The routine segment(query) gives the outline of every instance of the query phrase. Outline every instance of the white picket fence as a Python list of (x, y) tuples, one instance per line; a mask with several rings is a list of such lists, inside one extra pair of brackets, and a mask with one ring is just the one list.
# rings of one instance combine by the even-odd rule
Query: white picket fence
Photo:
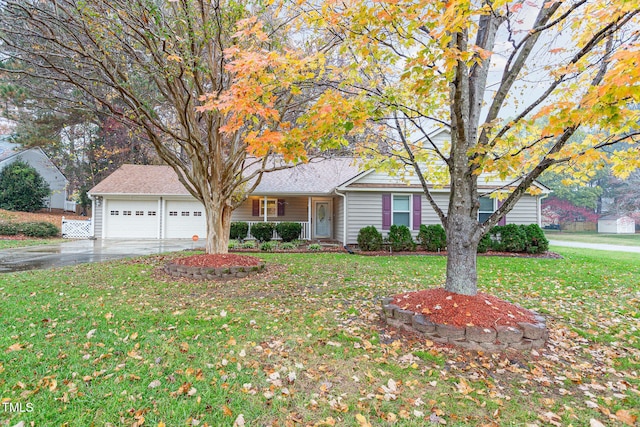
[(83, 220), (68, 220), (63, 217), (62, 220), (62, 238), (87, 238), (91, 237), (91, 219)]

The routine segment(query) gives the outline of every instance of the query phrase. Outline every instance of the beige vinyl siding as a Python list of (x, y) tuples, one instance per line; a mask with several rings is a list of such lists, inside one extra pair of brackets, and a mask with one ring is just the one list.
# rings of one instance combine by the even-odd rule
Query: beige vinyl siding
[(513, 209), (506, 215), (506, 220), (507, 224), (522, 224), (526, 225), (533, 224), (538, 224), (538, 220), (537, 197), (528, 195), (524, 195), (515, 205)]
[(92, 207), (93, 233), (94, 231), (93, 237), (98, 238), (98, 239), (103, 237), (103, 215), (104, 211), (103, 206), (98, 206), (94, 200)]
[[(439, 217), (429, 202), (423, 194), (422, 197), (422, 219), (421, 223), (427, 225), (438, 224), (442, 224)], [(446, 215), (448, 210), (449, 194), (437, 193), (432, 194), (432, 195), (437, 204), (440, 208)], [(417, 230), (415, 234), (417, 237)]]
[[(277, 217), (269, 217), (268, 221), (308, 221), (308, 216), (307, 212), (308, 206), (308, 197), (288, 197), (268, 197), (268, 199), (280, 199), (285, 200), (285, 215)], [(259, 199), (263, 199), (263, 197), (250, 197), (232, 213), (232, 221), (263, 221), (263, 216), (252, 216), (252, 206), (253, 200)]]
[(347, 232), (347, 244), (356, 244), (359, 230), (364, 227), (374, 225), (380, 232), (382, 228), (382, 202), (381, 193), (375, 192), (349, 192), (347, 195), (347, 215), (348, 219)]

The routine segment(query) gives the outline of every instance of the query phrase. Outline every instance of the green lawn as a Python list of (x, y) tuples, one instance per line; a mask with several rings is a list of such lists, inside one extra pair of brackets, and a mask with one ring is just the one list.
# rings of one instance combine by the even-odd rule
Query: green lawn
[(52, 239), (37, 239), (15, 240), (6, 240), (0, 239), (0, 249), (6, 249), (24, 247), (31, 246), (44, 245), (54, 243), (58, 243), (64, 240), (60, 238), (54, 238)]
[[(636, 254), (559, 249), (565, 259), (479, 257), (481, 289), (547, 315), (551, 336), (548, 348), (538, 352), (483, 354), (442, 347), (397, 334), (379, 321), (380, 298), (409, 290), (439, 286), (444, 278), (445, 258), (434, 256), (365, 257), (342, 254), (259, 254), (268, 261), (269, 271), (262, 276), (226, 282), (198, 282), (168, 279), (159, 270), (170, 255), (0, 276), (0, 395), (5, 409), (0, 408), (0, 426), (14, 426), (21, 421), (38, 426), (232, 426), (241, 414), (246, 426), (388, 426), (420, 426), (431, 425), (464, 426), (589, 425), (592, 418), (610, 426), (624, 426), (640, 414), (640, 257)], [(31, 411), (11, 413), (9, 403)]]
[(549, 240), (568, 241), (574, 242), (595, 243), (631, 246), (640, 246), (640, 234), (601, 234), (593, 232), (565, 232), (549, 230), (544, 230), (545, 235)]

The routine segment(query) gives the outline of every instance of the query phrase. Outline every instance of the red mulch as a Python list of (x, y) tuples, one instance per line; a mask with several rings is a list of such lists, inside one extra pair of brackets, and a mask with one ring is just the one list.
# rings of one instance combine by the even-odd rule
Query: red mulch
[(433, 323), (451, 325), (459, 327), (472, 326), (484, 327), (505, 326), (517, 326), (517, 322), (535, 323), (534, 314), (530, 311), (500, 299), (494, 296), (480, 292), (473, 296), (462, 295), (449, 292), (442, 288), (437, 288), (395, 295), (392, 303), (404, 309), (423, 314)]
[(196, 255), (177, 259), (172, 261), (173, 263), (186, 266), (207, 267), (211, 267), (215, 268), (236, 266), (240, 267), (249, 266), (255, 266), (263, 263), (260, 259), (250, 256), (231, 254), (204, 254), (202, 255)]

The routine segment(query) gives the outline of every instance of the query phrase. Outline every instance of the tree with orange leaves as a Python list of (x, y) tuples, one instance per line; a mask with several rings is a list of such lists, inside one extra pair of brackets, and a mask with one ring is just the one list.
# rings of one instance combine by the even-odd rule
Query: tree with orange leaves
[[(310, 83), (321, 79), (326, 67), (322, 53), (308, 54), (296, 47), (291, 34), (293, 22), (284, 10), (260, 1), (203, 0), (124, 0), (79, 2), (72, 0), (49, 1), (3, 1), (0, 10), (0, 48), (4, 55), (3, 72), (38, 82), (37, 91), (47, 97), (84, 109), (104, 111), (148, 137), (160, 157), (171, 166), (190, 193), (203, 204), (207, 223), (206, 252), (227, 253), (231, 213), (259, 183), (263, 173), (306, 161), (309, 153), (328, 144), (340, 144), (340, 137), (331, 139), (333, 125), (340, 127), (340, 114), (336, 114), (330, 91), (325, 93)], [(343, 116), (352, 120), (353, 113), (345, 110)], [(318, 123), (314, 115), (327, 119)]]

